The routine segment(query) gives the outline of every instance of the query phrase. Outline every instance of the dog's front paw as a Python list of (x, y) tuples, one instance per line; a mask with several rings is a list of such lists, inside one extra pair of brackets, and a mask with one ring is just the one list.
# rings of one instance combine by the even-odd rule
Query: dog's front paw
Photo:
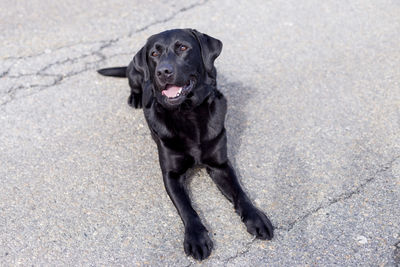
[(249, 233), (256, 236), (258, 238), (264, 240), (269, 239), (267, 240), (271, 240), (273, 236), (273, 227), (270, 221), (266, 215), (261, 211), (254, 207), (250, 207), (252, 208), (249, 208), (244, 212), (242, 216), (242, 220), (246, 226)]
[(203, 225), (193, 225), (191, 226), (187, 226), (185, 230), (184, 248), (186, 255), (191, 256), (195, 259), (200, 261), (207, 258), (211, 253), (212, 248), (213, 244), (208, 234), (208, 232)]
[(141, 100), (142, 94), (131, 93), (131, 94), (128, 99), (128, 101), (127, 101), (130, 106), (137, 109), (137, 108), (141, 108), (142, 106), (142, 98)]

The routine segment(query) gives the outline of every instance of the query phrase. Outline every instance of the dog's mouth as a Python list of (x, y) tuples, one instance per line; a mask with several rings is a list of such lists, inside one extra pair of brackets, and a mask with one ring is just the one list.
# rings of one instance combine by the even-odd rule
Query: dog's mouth
[(187, 95), (193, 88), (195, 83), (195, 80), (193, 79), (189, 79), (189, 80), (184, 86), (180, 86), (168, 84), (165, 86), (165, 90), (162, 90), (161, 94), (165, 96), (170, 100), (174, 100), (182, 97)]

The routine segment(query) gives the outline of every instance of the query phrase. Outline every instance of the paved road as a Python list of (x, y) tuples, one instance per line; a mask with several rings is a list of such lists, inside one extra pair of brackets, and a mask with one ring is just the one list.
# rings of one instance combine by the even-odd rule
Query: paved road
[(219, 71), (219, 86), (230, 102), (227, 123), (230, 154), (246, 190), (258, 206), (267, 212), (277, 229), (275, 238), (269, 242), (254, 240), (246, 231), (239, 218), (202, 169), (194, 170), (190, 185), (194, 206), (198, 210), (211, 233), (216, 248), (204, 264), (208, 266), (395, 266), (400, 262), (400, 3), (394, 0), (264, 1), (125, 1), (35, 1), (0, 1), (0, 28), (0, 262), (0, 266), (30, 265), (111, 266), (115, 265), (184, 266), (199, 264), (183, 253), (183, 226), (164, 190), (157, 160), (156, 148), (151, 139), (141, 111), (129, 108), (126, 104), (129, 89), (126, 80), (100, 77), (95, 71), (99, 67), (127, 64), (149, 35), (171, 28), (192, 27), (218, 38), (224, 42), (224, 49), (216, 64)]

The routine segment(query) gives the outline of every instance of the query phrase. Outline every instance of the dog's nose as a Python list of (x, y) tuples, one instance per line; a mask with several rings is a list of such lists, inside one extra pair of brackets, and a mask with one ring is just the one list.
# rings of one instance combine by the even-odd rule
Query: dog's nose
[(172, 76), (173, 74), (173, 69), (172, 65), (167, 64), (163, 64), (157, 68), (157, 76), (160, 78), (168, 78)]

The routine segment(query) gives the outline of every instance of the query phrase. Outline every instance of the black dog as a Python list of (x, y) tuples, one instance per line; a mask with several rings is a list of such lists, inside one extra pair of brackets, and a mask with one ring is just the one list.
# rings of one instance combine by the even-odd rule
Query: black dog
[(266, 215), (253, 205), (241, 187), (227, 156), (227, 141), (224, 123), (227, 106), (226, 98), (216, 88), (216, 70), (214, 66), (214, 61), (219, 55), (222, 49), (222, 42), (198, 31), (189, 29), (177, 29), (167, 31), (151, 36), (145, 45), (134, 57), (128, 67), (123, 67), (102, 69), (98, 71), (101, 75), (120, 77), (128, 77), (131, 93), (127, 103), (136, 108), (143, 107), (145, 117), (151, 132), (152, 136), (158, 147), (159, 160), (167, 193), (173, 202), (183, 222), (185, 228), (184, 247), (185, 253), (199, 260), (205, 259), (210, 255), (213, 244), (197, 213), (192, 207), (191, 202), (185, 189), (186, 171), (196, 165), (205, 166), (210, 176), (227, 199), (233, 203), (235, 210), (241, 217), (246, 226), (249, 233), (261, 239), (271, 239), (273, 235), (273, 227)]

